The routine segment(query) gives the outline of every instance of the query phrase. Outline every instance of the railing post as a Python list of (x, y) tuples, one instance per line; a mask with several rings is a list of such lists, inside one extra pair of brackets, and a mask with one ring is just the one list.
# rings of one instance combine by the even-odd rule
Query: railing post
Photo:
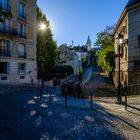
[(38, 99), (40, 96), (40, 87), (38, 87)]
[(52, 94), (52, 89), (50, 89), (50, 103), (52, 100), (52, 96), (51, 98)]
[(65, 88), (65, 106), (67, 106), (67, 96), (68, 92), (67, 89), (67, 85)]
[(127, 110), (127, 87), (125, 85), (124, 95), (125, 93), (125, 110)]
[(93, 92), (91, 90), (91, 110), (93, 106)]
[(44, 80), (42, 78), (42, 83), (40, 93), (40, 99), (42, 99), (43, 89), (44, 84)]

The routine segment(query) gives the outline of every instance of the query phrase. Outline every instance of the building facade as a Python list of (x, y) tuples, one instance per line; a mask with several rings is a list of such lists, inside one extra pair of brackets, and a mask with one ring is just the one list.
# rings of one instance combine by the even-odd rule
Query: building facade
[(57, 64), (60, 65), (68, 65), (72, 66), (75, 75), (79, 73), (80, 70), (82, 70), (82, 68), (81, 55), (79, 54), (70, 47), (65, 44), (65, 45), (62, 44), (58, 49), (59, 54), (57, 58)]
[(118, 86), (119, 70), (119, 56), (120, 58), (120, 81), (122, 85), (129, 85), (140, 84), (140, 1), (138, 0), (129, 0), (125, 8), (122, 13), (120, 18), (118, 22), (114, 32), (115, 42), (115, 52), (116, 56), (119, 52), (118, 35), (121, 35), (123, 40), (122, 44), (120, 47), (120, 53), (118, 57), (116, 57), (115, 61), (115, 69), (114, 82), (116, 87)]
[(37, 83), (37, 76), (36, 55), (36, 0), (0, 0), (0, 8), (3, 14), (4, 13), (10, 13), (12, 17), (8, 18), (4, 18), (4, 22), (0, 22), (0, 83), (15, 84), (26, 83), (28, 84), (33, 83)]

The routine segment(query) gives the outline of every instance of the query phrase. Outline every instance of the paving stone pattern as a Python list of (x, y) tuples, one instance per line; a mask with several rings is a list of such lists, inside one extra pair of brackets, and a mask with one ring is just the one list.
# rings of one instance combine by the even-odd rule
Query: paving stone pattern
[(64, 107), (64, 97), (55, 94), (53, 97), (52, 102), (49, 102), (49, 97), (47, 94), (43, 96), (43, 100), (41, 102), (37, 97), (37, 91), (33, 90), (34, 91), (23, 91), (0, 94), (0, 113), (1, 111), (0, 120), (0, 140), (95, 140), (140, 140), (140, 113), (137, 109), (137, 111), (129, 109), (129, 111), (125, 111), (123, 106), (122, 106), (107, 102), (101, 102), (95, 101), (93, 104), (93, 109), (89, 109), (90, 101), (82, 99), (81, 100), (74, 98), (68, 98), (68, 107)]

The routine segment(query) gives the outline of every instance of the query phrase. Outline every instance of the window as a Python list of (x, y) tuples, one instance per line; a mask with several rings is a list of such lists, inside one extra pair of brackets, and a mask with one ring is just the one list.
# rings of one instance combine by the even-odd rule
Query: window
[(25, 74), (26, 72), (26, 64), (24, 63), (19, 63), (19, 74)]
[(18, 53), (19, 57), (25, 57), (26, 53), (25, 55), (26, 52), (25, 51), (25, 44), (20, 44), (19, 46)]
[(2, 74), (6, 74), (7, 72), (7, 63), (5, 62), (0, 62), (0, 73)]
[(128, 78), (127, 80), (128, 77), (126, 73), (125, 76), (125, 83), (126, 85)]
[(26, 25), (21, 23), (20, 25), (19, 23), (19, 35), (22, 37), (26, 37)]
[(0, 56), (10, 56), (10, 42), (6, 40), (0, 40)]
[(6, 18), (4, 23), (0, 22), (0, 31), (10, 32), (11, 24), (11, 20), (7, 19)]
[(24, 18), (26, 18), (26, 5), (23, 3), (19, 2), (19, 4), (18, 13), (19, 17)]
[(0, 7), (4, 10), (9, 11), (10, 9), (10, 0), (0, 0)]
[(3, 76), (2, 75), (1, 80), (7, 80), (7, 76)]
[(25, 79), (25, 76), (20, 76), (20, 79)]
[(122, 82), (124, 78), (123, 71), (120, 72), (121, 80)]
[(128, 53), (127, 49), (127, 45), (125, 45), (125, 60), (129, 59), (126, 57), (128, 57), (127, 53)]

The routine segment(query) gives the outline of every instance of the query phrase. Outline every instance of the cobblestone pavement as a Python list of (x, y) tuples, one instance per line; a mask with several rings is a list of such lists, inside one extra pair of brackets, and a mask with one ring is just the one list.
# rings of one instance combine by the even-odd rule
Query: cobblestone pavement
[(111, 98), (108, 98), (106, 102), (100, 102), (96, 100), (93, 103), (93, 109), (90, 109), (90, 104), (89, 100), (72, 98), (73, 97), (68, 97), (68, 105), (66, 108), (64, 105), (64, 97), (57, 95), (58, 96), (53, 95), (52, 102), (49, 102), (49, 96), (44, 94), (42, 102), (37, 97), (37, 91), (23, 91), (7, 93), (1, 93), (0, 96), (0, 140), (95, 140), (140, 140), (140, 111), (128, 108), (128, 112), (124, 110), (124, 106), (117, 105), (113, 103)]

